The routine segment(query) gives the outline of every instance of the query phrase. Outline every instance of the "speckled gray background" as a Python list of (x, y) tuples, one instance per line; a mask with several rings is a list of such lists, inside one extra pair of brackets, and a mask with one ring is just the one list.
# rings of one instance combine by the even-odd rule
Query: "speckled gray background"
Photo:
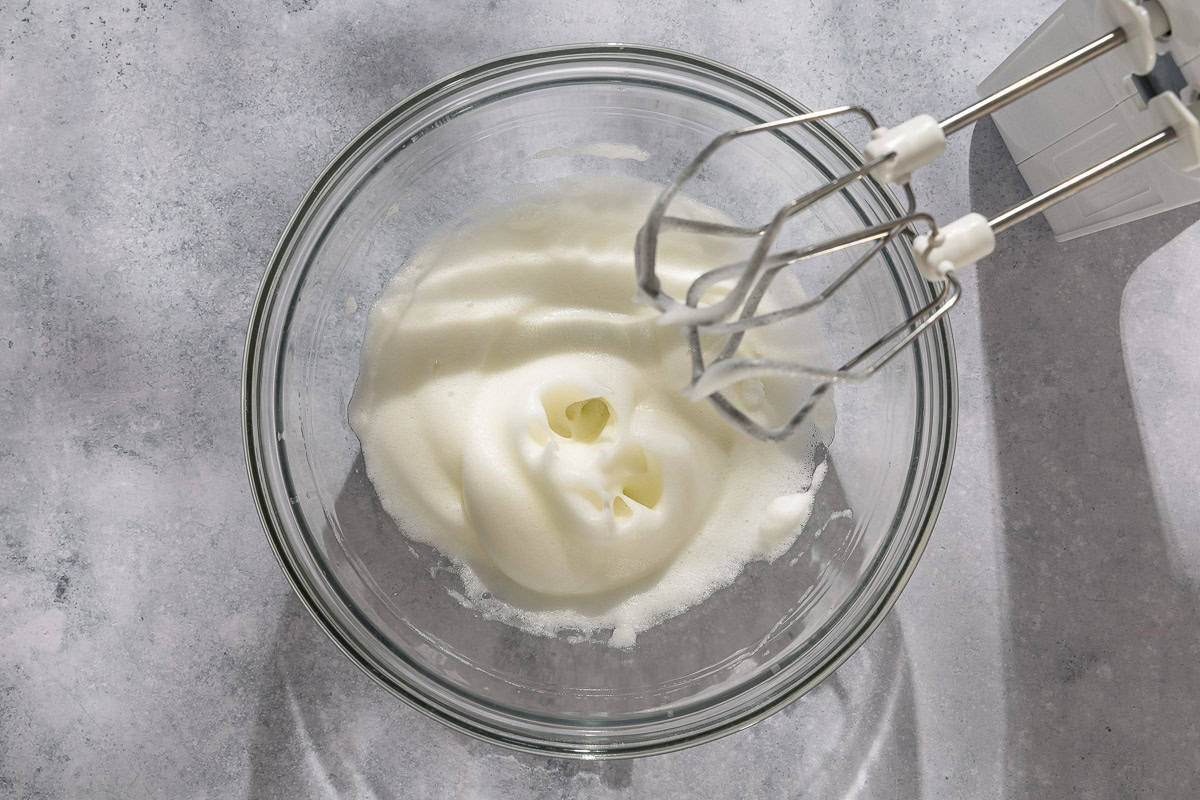
[[(571, 41), (633, 40), (695, 51), (762, 76), (813, 106), (859, 100), (890, 121), (918, 111), (946, 112), (973, 99), (973, 86), (1051, 11), (1052, 2), (950, 0), (563, 4), (549, 0), (413, 3), (312, 1), (127, 3), (0, 2), (0, 534), (0, 797), (579, 797), (1195, 797), (1200, 789), (1200, 344), (1200, 209), (1192, 208), (1060, 246), (1039, 219), (1011, 233), (967, 281), (965, 302), (954, 313), (962, 392), (958, 454), (947, 502), (930, 548), (894, 614), (833, 679), (783, 713), (741, 734), (675, 755), (602, 765), (524, 757), (471, 741), (401, 706), (342, 657), (300, 609), (269, 552), (246, 488), (238, 424), (240, 354), (253, 291), (282, 225), (313, 178), (342, 145), (393, 102), (444, 73), (508, 51)], [(920, 183), (929, 209), (947, 219), (971, 206), (994, 211), (1024, 189), (993, 126), (959, 137)]]

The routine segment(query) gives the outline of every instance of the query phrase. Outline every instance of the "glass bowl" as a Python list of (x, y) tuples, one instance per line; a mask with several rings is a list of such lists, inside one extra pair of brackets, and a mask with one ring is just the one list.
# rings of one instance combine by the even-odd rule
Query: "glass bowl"
[[(784, 557), (750, 564), (738, 579), (700, 604), (640, 635), (632, 649), (532, 635), (480, 616), (453, 599), (460, 580), (436, 551), (410, 541), (379, 505), (346, 414), (357, 376), (368, 309), (412, 254), (435, 232), (483, 204), (502, 202), (525, 188), (569, 176), (631, 176), (665, 185), (717, 132), (806, 111), (798, 102), (753, 78), (696, 56), (642, 46), (583, 44), (501, 58), (445, 78), (397, 105), (358, 136), (317, 179), (287, 226), (262, 282), (250, 322), (244, 368), (244, 438), (251, 485), (268, 537), (291, 584), (319, 624), (356, 664), (403, 700), (448, 725), (486, 740), (526, 751), (594, 758), (639, 755), (678, 749), (738, 730), (774, 712), (823, 680), (862, 643), (894, 602), (926, 544), (944, 493), (954, 442), (957, 388), (950, 328), (941, 322), (872, 380), (835, 393), (836, 433), (827, 445), (830, 468), (807, 528)], [(692, 197), (759, 220), (802, 187), (860, 164), (860, 154), (831, 128), (815, 126), (749, 138), (687, 188)], [(919, 277), (904, 243), (888, 248), (878, 271), (840, 291), (836, 322), (823, 323), (830, 334), (881, 332), (932, 298), (932, 287)], [(893, 218), (899, 210), (891, 194), (870, 181), (857, 183), (810, 214), (805, 228), (818, 234)]]

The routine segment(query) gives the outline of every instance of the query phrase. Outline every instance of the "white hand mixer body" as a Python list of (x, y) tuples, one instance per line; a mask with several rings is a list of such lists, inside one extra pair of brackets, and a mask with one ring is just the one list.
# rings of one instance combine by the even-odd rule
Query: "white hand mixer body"
[[(917, 338), (952, 307), (962, 291), (953, 272), (991, 254), (998, 233), (1078, 193), (1106, 177), (1171, 147), (1174, 168), (1190, 171), (1200, 167), (1200, 103), (1187, 91), (1188, 106), (1176, 91), (1164, 90), (1149, 98), (1144, 111), (1155, 118), (1154, 133), (992, 218), (973, 212), (940, 227), (930, 215), (917, 211), (910, 177), (945, 152), (946, 137), (1111, 51), (1123, 58), (1121, 69), (1138, 76), (1150, 73), (1171, 43), (1173, 13), (1191, 27), (1196, 14), (1181, 0), (1104, 0), (1098, 7), (1111, 27), (1104, 35), (992, 93), (976, 103), (940, 121), (924, 114), (890, 128), (879, 127), (869, 112), (855, 105), (832, 108), (726, 132), (712, 141), (659, 196), (636, 240), (635, 257), (640, 298), (663, 311), (660, 322), (686, 328), (693, 365), (692, 384), (685, 390), (693, 399), (708, 398), (732, 422), (759, 439), (780, 440), (792, 434), (834, 382), (866, 380)], [(740, 138), (795, 125), (811, 125), (842, 115), (858, 115), (873, 129), (860, 167), (798, 198), (780, 209), (766, 226), (744, 227), (673, 217), (665, 213), (672, 200), (718, 149)], [(935, 299), (837, 368), (829, 369), (783, 360), (737, 356), (746, 331), (815, 310), (898, 236), (907, 237), (921, 275), (941, 288)], [(867, 177), (901, 186), (907, 202), (902, 217), (788, 252), (770, 252), (785, 222), (820, 201)], [(665, 294), (654, 272), (659, 234), (670, 230), (758, 239), (749, 259), (702, 274), (691, 285), (682, 301)], [(865, 243), (871, 246), (821, 291), (801, 303), (766, 313), (757, 310), (778, 272), (794, 263)], [(807, 401), (781, 424), (770, 427), (744, 413), (721, 391), (744, 380), (779, 375), (803, 377), (817, 382)], [(706, 362), (700, 331), (727, 336), (717, 355)], [(715, 285), (737, 278), (726, 296), (703, 306), (700, 298)]]

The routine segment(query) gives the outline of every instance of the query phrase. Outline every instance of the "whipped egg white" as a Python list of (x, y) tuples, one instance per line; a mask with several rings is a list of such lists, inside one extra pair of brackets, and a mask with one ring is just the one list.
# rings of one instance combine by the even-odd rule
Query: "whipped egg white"
[[(690, 359), (680, 330), (657, 323), (658, 311), (634, 303), (633, 241), (658, 188), (628, 179), (588, 179), (555, 184), (532, 197), (491, 211), (435, 238), (395, 278), (370, 312), (358, 383), (349, 409), (379, 500), (408, 536), (434, 546), (456, 564), (466, 587), (461, 599), (490, 616), (536, 633), (609, 634), (609, 644), (628, 647), (639, 632), (688, 608), (735, 579), (746, 562), (781, 555), (805, 525), (824, 471), (811, 462), (816, 429), (784, 446), (756, 441), (728, 424), (708, 402), (691, 402), (679, 392), (690, 379)], [(745, 257), (745, 243), (714, 237), (664, 235), (656, 267), (667, 291), (678, 297), (698, 272)], [(795, 403), (753, 384), (739, 388), (748, 404)], [(672, 211), (703, 219), (721, 219), (713, 210), (681, 197)]]

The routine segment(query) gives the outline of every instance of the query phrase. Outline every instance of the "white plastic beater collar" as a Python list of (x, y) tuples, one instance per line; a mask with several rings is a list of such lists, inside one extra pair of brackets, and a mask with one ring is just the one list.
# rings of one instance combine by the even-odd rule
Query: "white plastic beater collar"
[(943, 280), (951, 272), (981, 259), (992, 253), (995, 246), (995, 235), (986, 217), (978, 213), (970, 213), (940, 228), (935, 236), (931, 237), (927, 234), (916, 236), (913, 242), (913, 251), (919, 271), (928, 281), (937, 282)]
[(892, 155), (889, 159), (871, 170), (871, 176), (883, 183), (907, 183), (913, 172), (937, 159), (945, 151), (946, 137), (938, 121), (929, 115), (919, 115), (892, 128), (879, 127), (872, 131), (870, 139), (863, 152), (868, 162)]
[[(1147, 74), (1153, 70), (1157, 56), (1151, 14), (1147, 9), (1133, 0), (1105, 0), (1098, 4), (1099, 11), (1109, 28), (1121, 28), (1126, 34), (1126, 43), (1119, 50), (1133, 72), (1140, 75)], [(1156, 10), (1161, 18), (1161, 8)]]
[[(1192, 171), (1200, 166), (1200, 124), (1194, 111), (1186, 106), (1175, 93), (1170, 91), (1158, 94), (1147, 103), (1148, 108), (1164, 126), (1172, 128), (1179, 139), (1168, 151), (1176, 167), (1184, 171)], [(1200, 104), (1193, 104), (1193, 110)]]

